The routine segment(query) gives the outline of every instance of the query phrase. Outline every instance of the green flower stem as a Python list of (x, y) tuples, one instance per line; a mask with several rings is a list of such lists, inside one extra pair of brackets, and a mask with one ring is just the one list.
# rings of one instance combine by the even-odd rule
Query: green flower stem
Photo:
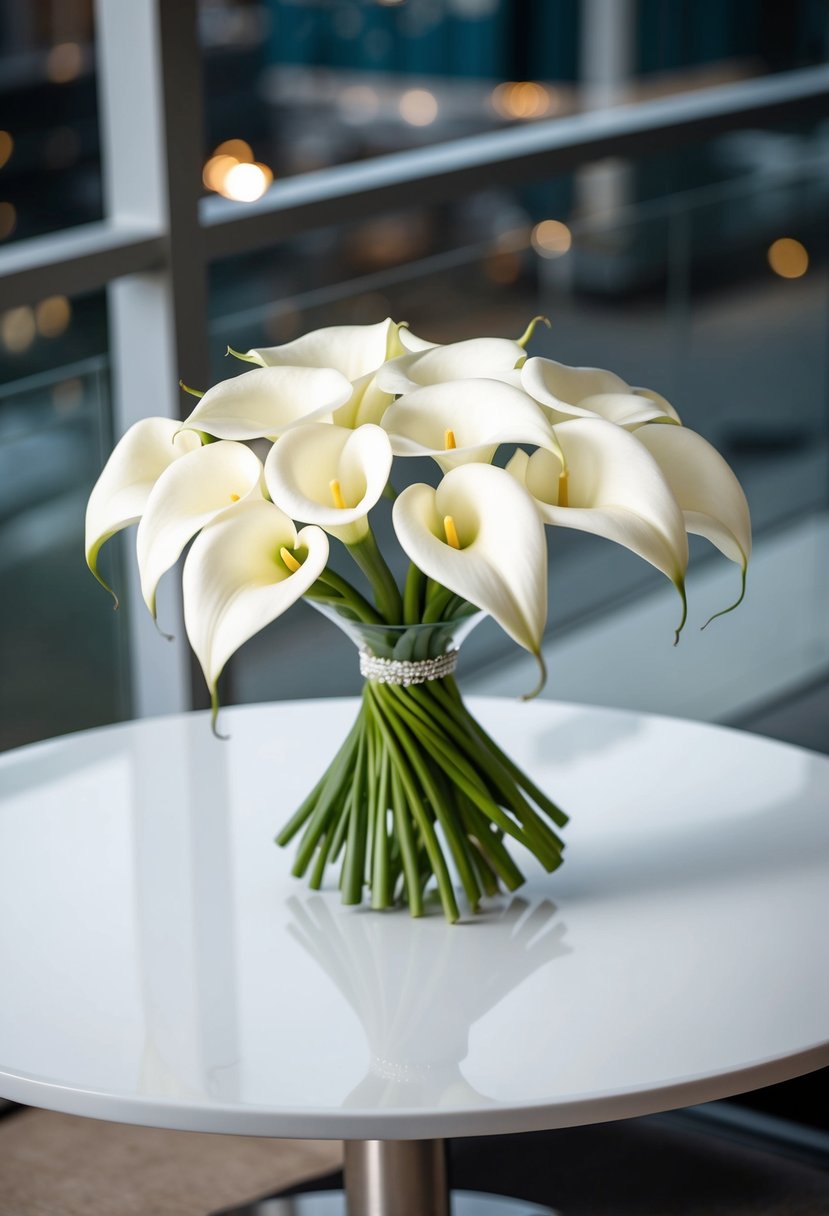
[[(460, 713), (451, 716), (446, 714), (430, 692), (427, 684), (412, 689), (414, 699), (429, 706), (428, 713), (443, 725), (450, 738), (454, 738), (458, 750), (463, 749), (471, 761), (480, 765), (488, 777), (493, 794), (513, 811), (533, 843), (530, 847), (535, 848), (536, 842), (542, 841), (559, 857), (564, 846), (560, 838), (536, 813), (519, 792), (513, 775), (509, 773), (489, 746), (481, 746), (468, 731), (468, 722), (472, 719), (463, 705), (459, 702)], [(459, 753), (455, 758), (460, 762)]]
[[(318, 577), (311, 590), (305, 594), (310, 598), (323, 598), (329, 596), (331, 591), (335, 592), (344, 601), (345, 605), (352, 609), (363, 622), (370, 624), (384, 624), (383, 618), (364, 596), (345, 579), (327, 567)], [(321, 594), (314, 594), (318, 588)]]
[(442, 620), (444, 612), (452, 601), (456, 598), (454, 593), (445, 588), (441, 587), (428, 596), (422, 617), (422, 623), (434, 623)]
[[(501, 828), (536, 855), (549, 872), (561, 864), (560, 845), (550, 841), (529, 816), (519, 824), (515, 823), (496, 802), (473, 768), (453, 749), (451, 740), (441, 736), (438, 732), (422, 727), (429, 746), (440, 754), (443, 767), (451, 778), (483, 812)], [(404, 713), (412, 712), (407, 708)]]
[(361, 902), (364, 880), (368, 822), (368, 801), (364, 794), (364, 784), (366, 780), (367, 760), (367, 739), (368, 731), (365, 729), (361, 732), (353, 781), (345, 858), (342, 870), (342, 896), (344, 904), (353, 905)]
[(371, 904), (374, 909), (383, 909), (389, 907), (392, 901), (392, 889), (390, 855), (387, 825), (388, 809), (390, 805), (390, 765), (378, 736), (375, 743), (379, 772), (377, 780), (377, 794), (374, 810), (374, 838), (372, 850), (371, 879)]
[(508, 890), (512, 891), (524, 884), (525, 878), (509, 853), (496, 826), (487, 820), (474, 803), (462, 796), (458, 790), (456, 796), (461, 812), (462, 817), (467, 825), (473, 840), (487, 863), (504, 883)]
[(428, 752), (418, 747), (418, 728), (406, 722), (406, 717), (392, 695), (396, 686), (379, 686), (376, 696), (385, 703), (389, 715), (397, 718), (399, 740), (420, 783), (428, 801), (446, 837), (468, 901), (473, 911), (477, 910), (481, 894), (472, 866), (468, 845), (458, 827), (455, 819), (448, 811), (445, 795), (441, 792), (425, 758)]
[(399, 776), (401, 785), (412, 816), (419, 830), (435, 876), (445, 916), (453, 923), (460, 917), (449, 872), (431, 822), (400, 746), (395, 729), (387, 720), (378, 686), (368, 681), (367, 686), (377, 711), (376, 720)]
[(403, 618), (403, 601), (395, 580), (379, 549), (373, 533), (370, 528), (363, 539), (347, 547), (349, 553), (366, 576), (371, 584), (381, 617), (389, 624), (394, 624)]
[[(358, 717), (345, 743), (327, 771), (322, 790), (307, 824), (292, 871), (295, 876), (303, 876), (320, 837), (326, 828), (331, 814), (336, 808), (337, 801), (342, 795), (343, 788), (348, 788), (348, 781), (356, 756), (356, 750), (363, 728), (362, 720)], [(277, 838), (279, 844), (287, 843), (295, 833), (298, 826), (292, 820)]]
[(421, 621), (424, 603), (426, 584), (426, 575), (411, 561), (406, 577), (403, 601), (403, 624), (415, 624)]
[(390, 758), (390, 792), (396, 833), (400, 848), (405, 887), (410, 913), (413, 917), (423, 916), (423, 902), (419, 866), (413, 832), (399, 771)]
[(435, 696), (441, 698), (445, 705), (460, 706), (465, 724), (484, 748), (488, 748), (500, 761), (506, 770), (515, 781), (549, 817), (558, 826), (564, 828), (570, 817), (536, 786), (523, 770), (518, 767), (465, 708), (454, 677), (450, 676), (443, 680), (434, 682)]

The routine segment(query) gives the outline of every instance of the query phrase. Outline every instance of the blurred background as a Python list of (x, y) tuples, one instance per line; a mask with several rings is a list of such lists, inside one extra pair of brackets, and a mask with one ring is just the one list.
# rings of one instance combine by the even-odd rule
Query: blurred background
[[(150, 634), (131, 597), (117, 616), (85, 568), (82, 547), (84, 503), (113, 442), (135, 415), (186, 411), (174, 394), (178, 375), (201, 386), (240, 370), (224, 360), (224, 349), (277, 344), (322, 325), (407, 320), (415, 332), (438, 343), (484, 334), (516, 337), (538, 312), (551, 319), (530, 350), (573, 364), (598, 364), (660, 392), (732, 463), (748, 493), (758, 541), (745, 605), (701, 635), (695, 627), (737, 594), (736, 570), (701, 543), (692, 545), (691, 623), (677, 651), (671, 646), (677, 606), (656, 573), (610, 543), (561, 530), (551, 537), (551, 614), (547, 644), (551, 697), (672, 713), (743, 726), (818, 749), (829, 750), (828, 504), (829, 124), (826, 104), (798, 116), (757, 103), (755, 120), (725, 117), (715, 133), (667, 148), (643, 131), (619, 153), (575, 154), (543, 171), (503, 170), (504, 143), (492, 142), (492, 175), (480, 166), (465, 188), (420, 188), (416, 171), (471, 139), (552, 131), (570, 118), (633, 105), (658, 118), (661, 106), (729, 90), (808, 78), (826, 100), (827, 77), (812, 73), (829, 59), (829, 4), (821, 0), (504, 0), (200, 0), (197, 47), (188, 60), (200, 88), (173, 102), (178, 31), (163, 30), (156, 135), (132, 148), (116, 137), (150, 100), (118, 96), (117, 37), (100, 27), (116, 7), (106, 0), (0, 0), (0, 272), (8, 277), (0, 315), (0, 669), (0, 748), (141, 714), (176, 709), (203, 695), (181, 638), (173, 589), (162, 622), (180, 635), (172, 647)], [(302, 604), (252, 642), (233, 660), (224, 691), (226, 702), (346, 694), (360, 683), (350, 645)], [(166, 290), (174, 341), (163, 358), (150, 334), (130, 332), (129, 280), (139, 254), (105, 265), (107, 241), (141, 222), (150, 257), (135, 282)], [(485, 623), (466, 644), (466, 688), (507, 693), (526, 689), (532, 677), (506, 639)], [(160, 248), (157, 216), (142, 216), (142, 181), (169, 177), (169, 256)], [(134, 584), (132, 546), (112, 541), (105, 567), (118, 588)], [(135, 367), (148, 376), (159, 362), (158, 380), (127, 410), (120, 399)], [(367, 210), (318, 206), (353, 181)], [(803, 1089), (766, 1099), (803, 1114)], [(400, 170), (409, 185), (383, 194), (384, 175)], [(208, 341), (181, 339), (204, 318)], [(200, 223), (208, 252), (188, 248)], [(236, 240), (247, 207), (257, 223)], [(185, 117), (198, 136), (177, 143)]]
[[(211, 380), (232, 374), (224, 349), (284, 342), (317, 325), (373, 322), (390, 314), (436, 342), (480, 334), (518, 335), (539, 311), (552, 319), (530, 348), (569, 363), (599, 364), (661, 392), (726, 455), (746, 485), (759, 542), (745, 607), (701, 636), (690, 627), (678, 652), (670, 647), (674, 608), (655, 571), (603, 541), (559, 531), (552, 537), (549, 695), (754, 725), (811, 746), (827, 747), (825, 676), (829, 665), (823, 549), (827, 495), (827, 198), (829, 194), (829, 121), (822, 117), (724, 132), (671, 150), (581, 164), (548, 178), (481, 178), (458, 198), (421, 202), (416, 184), (371, 217), (307, 228), (210, 262), (206, 287)], [(785, 7), (760, 0), (396, 0), (202, 0), (199, 7), (202, 206), (249, 206), (290, 179), (479, 135), (547, 124), (590, 110), (674, 98), (824, 63), (829, 53), (829, 8), (824, 0), (800, 0)], [(84, 501), (116, 434), (106, 291), (32, 298), (0, 312), (0, 553), (5, 589), (0, 605), (3, 668), (0, 743), (6, 747), (127, 716), (133, 711), (130, 605), (117, 617), (85, 570), (80, 550)], [(95, 14), (88, 0), (0, 0), (0, 251), (104, 219), (105, 175)], [(347, 646), (301, 605), (238, 654), (224, 692), (228, 701), (354, 692), (358, 678)], [(470, 640), (466, 662), (470, 689), (510, 691), (524, 687), (528, 675), (504, 638), (486, 624)], [(733, 594), (736, 575), (701, 544), (695, 547), (691, 624), (698, 624)], [(116, 583), (131, 578), (125, 548), (112, 541), (107, 560)]]

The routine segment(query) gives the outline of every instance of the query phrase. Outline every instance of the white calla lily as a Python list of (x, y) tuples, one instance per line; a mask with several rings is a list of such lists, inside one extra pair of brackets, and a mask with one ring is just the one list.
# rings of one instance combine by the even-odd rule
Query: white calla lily
[(245, 357), (265, 367), (289, 365), (299, 367), (332, 368), (338, 371), (352, 383), (375, 371), (389, 359), (403, 353), (404, 349), (399, 337), (400, 326), (389, 317), (376, 325), (327, 327), (310, 332), (291, 342), (275, 347), (250, 349)]
[(297, 424), (311, 420), (330, 419), (334, 412), (352, 396), (352, 385), (342, 373), (334, 369), (296, 366), (258, 367), (221, 382), (204, 394), (180, 428), (203, 431), (220, 439), (241, 440), (277, 436)]
[(180, 425), (177, 421), (160, 417), (150, 417), (137, 422), (121, 438), (111, 454), (90, 495), (86, 511), (85, 534), (85, 551), (87, 564), (96, 578), (116, 599), (115, 594), (97, 571), (97, 558), (101, 547), (106, 540), (124, 528), (139, 521), (155, 483), (167, 468), (184, 456), (202, 446), (199, 436), (192, 432), (178, 433)]
[(615, 373), (597, 368), (568, 366), (550, 359), (535, 357), (526, 361), (520, 371), (521, 385), (528, 394), (548, 411), (552, 422), (556, 424), (568, 418), (583, 417), (598, 417), (630, 429), (651, 421), (679, 422), (679, 416), (667, 400), (659, 394), (646, 389), (633, 389)]
[(318, 368), (333, 368), (348, 379), (352, 386), (350, 396), (334, 411), (333, 420), (339, 425), (354, 428), (365, 422), (379, 422), (384, 411), (393, 399), (390, 393), (381, 391), (376, 381), (376, 373), (385, 362), (405, 352), (405, 348), (400, 340), (401, 325), (388, 318), (375, 325), (330, 327), (314, 331), (284, 345), (267, 348), (253, 348), (241, 357), (265, 367), (289, 365)]
[(214, 519), (195, 540), (185, 560), (183, 575), (184, 618), (188, 638), (203, 670), (210, 691), (215, 720), (218, 705), (216, 687), (221, 672), (236, 650), (305, 594), (325, 568), (329, 550), (326, 534), (318, 528), (308, 526), (298, 533), (293, 523), (277, 506), (263, 499), (248, 501)]
[(380, 388), (390, 393), (402, 395), (420, 387), (473, 378), (502, 379), (509, 383), (515, 383), (519, 377), (514, 375), (517, 363), (525, 358), (525, 351), (518, 342), (501, 338), (477, 338), (405, 354), (387, 363), (376, 375)]
[[(688, 560), (687, 537), (682, 513), (654, 458), (641, 459), (649, 455), (634, 436), (608, 422), (598, 419), (572, 419), (557, 426), (556, 434), (566, 462), (566, 472), (558, 455), (548, 450), (537, 450), (531, 457), (519, 449), (506, 468), (532, 494), (545, 523), (593, 533), (622, 544), (664, 573), (676, 586), (684, 604), (677, 637), (685, 619), (684, 579)], [(677, 429), (660, 427), (658, 431)]]
[(355, 429), (365, 423), (380, 423), (386, 410), (393, 400), (393, 395), (381, 390), (378, 385), (376, 373), (370, 372), (353, 383), (351, 396), (345, 404), (333, 413), (333, 422), (339, 426)]
[(400, 342), (406, 353), (416, 353), (435, 348), (438, 344), (423, 339), (416, 335), (409, 329), (407, 325), (402, 324), (399, 330), (398, 337)]
[(356, 544), (367, 535), (369, 528), (367, 515), (380, 498), (387, 483), (392, 463), (392, 448), (386, 432), (374, 424), (363, 425), (354, 430), (334, 425), (310, 424), (292, 429), (276, 442), (266, 460), (265, 481), (273, 502), (295, 519), (318, 525), (347, 544)]
[(430, 578), (490, 614), (511, 638), (538, 658), (547, 615), (547, 551), (542, 521), (530, 495), (505, 471), (492, 465), (468, 464), (449, 471), (436, 489), (423, 483), (410, 486), (397, 497), (393, 510), (393, 521), (398, 540), (411, 561)]
[(160, 578), (178, 559), (185, 546), (196, 533), (220, 513), (252, 497), (262, 498), (263, 467), (257, 456), (243, 444), (230, 441), (219, 441), (202, 447), (169, 466), (157, 480), (148, 498), (137, 532), (137, 553), (143, 598), (152, 615), (156, 615), (156, 591)]
[(459, 465), (474, 462), (489, 464), (500, 444), (521, 442), (557, 449), (555, 435), (542, 409), (518, 388), (492, 379), (467, 379), (420, 388), (405, 395), (393, 403), (383, 415), (382, 426), (390, 436), (393, 453), (402, 456), (432, 456), (445, 472)]
[(733, 605), (715, 614), (712, 620), (739, 605), (745, 595), (746, 575), (752, 541), (749, 508), (743, 489), (729, 465), (714, 447), (698, 434), (683, 427), (660, 427), (648, 426), (637, 429), (635, 436), (655, 460), (682, 511), (687, 531), (706, 538), (728, 558), (740, 567), (742, 580), (739, 597)]

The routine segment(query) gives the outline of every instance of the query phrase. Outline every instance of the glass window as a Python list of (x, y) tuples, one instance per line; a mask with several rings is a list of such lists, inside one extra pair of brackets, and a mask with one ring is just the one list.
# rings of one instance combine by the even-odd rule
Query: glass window
[(0, 248), (4, 243), (101, 219), (102, 205), (92, 0), (73, 0), (56, 4), (40, 0), (0, 0)]
[[(636, 101), (820, 62), (828, 56), (829, 40), (822, 0), (797, 0), (783, 7), (771, 0), (726, 0), (713, 6), (688, 0), (613, 0), (613, 4), (574, 0), (288, 0), (200, 0), (201, 36), (204, 55), (208, 141), (205, 162), (205, 187), (244, 201), (264, 192), (271, 179), (461, 137), (628, 101)], [(258, 168), (238, 170), (238, 159)]]
[[(106, 595), (87, 571), (83, 555), (85, 501), (112, 444), (107, 359), (98, 355), (0, 385), (0, 563), (4, 593), (0, 602), (0, 636), (2, 643), (0, 710), (0, 749), (123, 718), (129, 713), (124, 614), (111, 612)], [(22, 341), (33, 325), (42, 328), (51, 310), (33, 310), (33, 321), (17, 310), (0, 317), (3, 342)], [(104, 565), (111, 577), (123, 586), (118, 542), (110, 542)]]

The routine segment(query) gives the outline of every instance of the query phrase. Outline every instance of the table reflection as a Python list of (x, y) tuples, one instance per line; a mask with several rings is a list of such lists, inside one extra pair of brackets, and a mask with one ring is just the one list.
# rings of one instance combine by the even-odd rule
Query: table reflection
[(556, 905), (547, 899), (537, 904), (515, 896), (504, 906), (493, 905), (475, 921), (455, 926), (439, 925), (436, 933), (423, 921), (413, 933), (404, 912), (379, 913), (341, 910), (323, 896), (291, 897), (287, 902), (292, 918), (287, 931), (320, 966), (357, 1015), (368, 1039), (370, 1062), (365, 1076), (342, 1101), (345, 1108), (422, 1106), (426, 1102), (444, 1106), (488, 1105), (490, 1099), (473, 1088), (463, 1075), (460, 1067), (469, 1050), (469, 1034), (473, 1025), (540, 968), (570, 952)]

